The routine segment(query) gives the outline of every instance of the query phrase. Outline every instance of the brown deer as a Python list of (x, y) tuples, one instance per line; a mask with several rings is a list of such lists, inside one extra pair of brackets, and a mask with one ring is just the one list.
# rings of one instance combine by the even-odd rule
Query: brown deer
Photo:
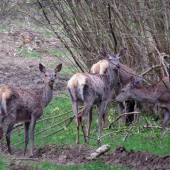
[[(102, 51), (102, 54), (108, 61), (109, 62), (107, 71), (104, 75), (87, 73), (78, 73), (72, 76), (70, 80), (68, 82), (68, 90), (70, 94), (73, 110), (76, 118), (77, 132), (77, 137), (76, 142), (78, 145), (79, 141), (79, 124), (81, 121), (82, 130), (84, 135), (85, 141), (86, 143), (88, 140), (90, 130), (90, 126), (92, 121), (92, 107), (95, 103), (96, 104), (100, 105), (99, 110), (99, 142), (100, 140), (101, 135), (102, 119), (104, 110), (106, 110), (107, 105), (110, 101), (111, 100), (110, 93), (117, 83), (118, 75), (118, 70), (116, 70), (120, 67), (119, 62), (119, 60), (120, 56), (124, 55), (126, 51), (126, 49), (122, 49), (118, 54), (113, 55), (109, 55), (106, 51)], [(86, 132), (84, 124), (85, 118), (85, 117), (87, 113), (89, 113), (88, 120), (88, 128), (87, 135), (86, 137)], [(78, 104), (84, 105), (83, 106), (83, 108), (79, 116), (78, 114)]]
[[(120, 64), (119, 75), (118, 82), (113, 91), (112, 95), (114, 96), (115, 92), (114, 94), (115, 90), (117, 95), (121, 92), (121, 90), (129, 81), (129, 79), (131, 76), (136, 74), (136, 72), (130, 68), (125, 65), (121, 63)], [(95, 73), (103, 75), (106, 71), (108, 67), (108, 61), (104, 59), (102, 60), (101, 60), (95, 64), (93, 64), (90, 70), (90, 73)], [(133, 100), (129, 101), (126, 101), (126, 111), (129, 112), (133, 112), (135, 108), (135, 101)], [(134, 119), (133, 115), (128, 115), (125, 117), (124, 115), (122, 118), (122, 123), (128, 125), (134, 120)], [(119, 114), (123, 114), (125, 111), (125, 107), (123, 103), (121, 101), (118, 105)], [(137, 102), (137, 108), (140, 112), (141, 109), (141, 105), (140, 102)], [(138, 113), (137, 120), (138, 122), (139, 120), (140, 115)], [(106, 124), (104, 125), (107, 126), (107, 121), (105, 119)], [(103, 113), (105, 118), (106, 119), (105, 113)]]
[(62, 64), (60, 64), (56, 67), (54, 71), (46, 71), (46, 68), (41, 64), (39, 64), (39, 69), (45, 76), (44, 83), (44, 87), (43, 87), (39, 90), (35, 91), (24, 89), (18, 89), (13, 87), (5, 86), (1, 87), (0, 90), (0, 131), (1, 149), (2, 152), (2, 143), (3, 131), (2, 126), (5, 118), (6, 118), (8, 122), (8, 126), (6, 134), (6, 139), (7, 143), (8, 151), (11, 155), (10, 139), (10, 135), (13, 129), (15, 123), (22, 122), (24, 122), (25, 140), (24, 155), (25, 157), (29, 136), (28, 134), (29, 130), (29, 126), (32, 126), (30, 127), (31, 149), (31, 153), (30, 157), (34, 157), (34, 150), (33, 146), (34, 140), (34, 131), (35, 125), (37, 120), (43, 113), (44, 108), (49, 104), (52, 98), (53, 92), (53, 85), (55, 81), (56, 75), (56, 73), (60, 71), (62, 67)]
[(140, 102), (142, 102), (154, 104), (163, 108), (164, 110), (165, 108), (165, 113), (163, 121), (162, 132), (162, 136), (165, 130), (165, 126), (168, 121), (170, 113), (170, 92), (169, 90), (170, 86), (169, 77), (165, 77), (154, 85), (146, 87), (142, 87), (140, 83), (141, 79), (136, 79), (135, 81), (133, 75), (130, 79), (130, 82), (124, 87), (119, 95), (115, 98), (115, 102), (122, 102), (130, 99), (131, 100), (136, 100)]

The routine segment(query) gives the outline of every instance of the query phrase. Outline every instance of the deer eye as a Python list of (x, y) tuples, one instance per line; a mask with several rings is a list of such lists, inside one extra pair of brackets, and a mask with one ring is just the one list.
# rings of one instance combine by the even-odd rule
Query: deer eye
[(125, 90), (120, 91), (123, 93), (124, 91)]
[(45, 77), (47, 77), (47, 74), (45, 74)]
[(56, 77), (56, 73), (54, 76)]

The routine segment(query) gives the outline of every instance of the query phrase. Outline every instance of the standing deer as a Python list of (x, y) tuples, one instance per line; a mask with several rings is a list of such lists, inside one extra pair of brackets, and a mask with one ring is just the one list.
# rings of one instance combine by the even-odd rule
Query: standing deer
[(130, 82), (124, 87), (119, 95), (115, 98), (115, 102), (122, 102), (130, 99), (136, 100), (140, 102), (142, 102), (154, 104), (161, 107), (165, 109), (165, 113), (163, 121), (162, 132), (162, 136), (165, 130), (165, 126), (168, 121), (170, 113), (170, 92), (169, 90), (170, 86), (169, 77), (165, 77), (160, 81), (154, 85), (147, 87), (142, 87), (140, 84), (141, 79), (136, 79), (135, 81), (133, 75), (130, 79)]
[[(103, 113), (106, 109), (107, 105), (110, 101), (112, 96), (110, 96), (110, 93), (117, 83), (118, 77), (118, 70), (116, 70), (120, 67), (119, 62), (119, 60), (120, 56), (124, 55), (126, 51), (126, 49), (122, 49), (118, 54), (113, 55), (109, 55), (106, 51), (102, 51), (102, 55), (109, 61), (107, 72), (103, 75), (98, 74), (82, 73), (78, 73), (72, 76), (70, 80), (68, 82), (68, 90), (70, 94), (72, 105), (73, 111), (75, 115), (76, 119), (77, 131), (77, 137), (76, 142), (78, 145), (79, 141), (79, 124), (81, 121), (82, 130), (84, 135), (85, 141), (86, 143), (88, 140), (90, 130), (90, 126), (92, 121), (92, 107), (95, 103), (100, 105), (99, 110), (99, 141), (101, 136), (102, 121)], [(84, 124), (85, 118), (85, 117), (87, 113), (89, 113), (88, 120), (88, 128), (87, 135), (86, 137), (86, 132)], [(78, 104), (84, 105), (83, 106), (83, 108), (79, 116), (78, 114)]]
[[(116, 90), (116, 94), (118, 95), (121, 91), (122, 87), (126, 85), (129, 81), (129, 79), (131, 76), (136, 74), (135, 71), (125, 65), (121, 63), (120, 64), (119, 75), (118, 82), (113, 91), (112, 95), (114, 96)], [(101, 60), (92, 66), (90, 70), (91, 73), (95, 73), (103, 75), (107, 71), (108, 65), (108, 61), (104, 59), (102, 60)], [(127, 104), (126, 111), (129, 112), (133, 112), (135, 108), (135, 101), (133, 100), (129, 101), (126, 101), (126, 106)], [(122, 118), (122, 123), (127, 125), (131, 123), (133, 120), (133, 115), (128, 115), (125, 117), (124, 115)], [(123, 114), (125, 111), (125, 107), (123, 103), (121, 101), (118, 105), (119, 114)], [(141, 105), (138, 101), (137, 103), (137, 109), (140, 110), (141, 110)], [(138, 113), (137, 120), (138, 121), (139, 121), (139, 117), (140, 115)], [(103, 117), (106, 119), (105, 113), (103, 113), (104, 115)], [(105, 126), (107, 126), (107, 122), (108, 121), (104, 120), (106, 122)]]
[(35, 125), (37, 120), (43, 113), (44, 108), (49, 104), (52, 98), (53, 92), (53, 85), (55, 81), (56, 75), (56, 73), (60, 71), (62, 67), (62, 64), (58, 65), (55, 69), (54, 71), (46, 71), (46, 68), (41, 64), (39, 64), (39, 69), (45, 76), (44, 83), (44, 87), (43, 87), (39, 90), (35, 91), (24, 89), (18, 89), (13, 87), (5, 86), (4, 86), (0, 88), (0, 131), (1, 149), (2, 152), (2, 143), (3, 131), (2, 126), (5, 118), (6, 118), (8, 122), (8, 126), (6, 134), (6, 139), (7, 143), (8, 151), (11, 155), (10, 139), (10, 135), (13, 129), (15, 123), (22, 122), (24, 122), (25, 140), (24, 155), (25, 157), (29, 136), (28, 134), (29, 130), (29, 125), (31, 124), (30, 132), (31, 144), (31, 153), (30, 157), (34, 157), (34, 147), (33, 149), (34, 141), (34, 131)]

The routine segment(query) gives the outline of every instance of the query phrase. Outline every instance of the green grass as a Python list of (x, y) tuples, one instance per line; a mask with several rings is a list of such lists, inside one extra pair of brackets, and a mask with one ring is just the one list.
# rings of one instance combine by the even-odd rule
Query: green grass
[[(48, 128), (68, 118), (73, 115), (72, 111), (69, 113), (60, 117), (53, 119), (48, 119), (47, 118), (56, 116), (69, 111), (72, 110), (71, 101), (70, 103), (69, 95), (65, 94), (62, 94), (62, 97), (58, 98), (57, 97), (53, 98), (51, 102), (45, 109), (44, 115), (42, 116), (40, 120), (47, 119), (47, 120), (37, 123), (35, 129), (35, 134), (40, 132), (47, 128), (49, 129), (35, 136), (34, 145), (40, 147), (44, 147), (47, 145), (55, 144), (58, 146), (65, 144), (68, 146), (73, 147), (75, 146), (76, 136), (76, 127), (75, 118), (72, 122), (68, 127), (65, 127), (68, 122), (63, 123), (52, 128)], [(161, 130), (157, 129), (152, 130), (148, 128), (143, 128), (146, 123), (145, 118), (141, 115), (141, 120), (138, 126), (133, 125), (133, 129), (129, 133), (127, 139), (123, 143), (123, 139), (128, 131), (123, 132), (113, 133), (108, 135), (101, 140), (101, 144), (107, 144), (111, 145), (110, 153), (117, 145), (123, 145), (128, 151), (133, 150), (136, 152), (139, 151), (144, 151), (152, 153), (152, 154), (165, 155), (169, 154), (170, 146), (169, 140), (170, 132), (168, 131), (165, 133), (163, 138), (160, 138)], [(24, 131), (22, 126), (22, 129), (12, 132), (11, 136), (11, 141), (12, 145), (24, 141)], [(75, 165), (69, 166), (61, 166), (53, 165), (47, 162), (42, 164), (35, 164), (30, 166), (46, 169), (48, 167), (51, 169), (58, 169), (56, 168), (65, 169), (75, 169), (76, 167)], [(91, 131), (93, 131), (89, 136), (98, 139), (98, 117), (97, 112), (99, 111), (94, 111), (93, 117), (93, 121), (91, 127)], [(98, 163), (94, 162), (95, 163), (89, 163), (85, 165), (79, 165), (79, 169), (107, 169), (112, 168), (108, 166), (102, 163)], [(111, 132), (130, 128), (130, 126), (119, 125), (117, 122), (111, 130), (103, 130), (101, 135)], [(93, 149), (98, 147), (97, 141), (92, 139), (91, 139), (85, 144)], [(151, 125), (155, 126), (160, 125), (160, 122), (156, 122), (152, 120), (153, 116), (146, 117)], [(110, 113), (109, 122), (116, 118), (112, 109), (112, 107), (106, 111)], [(54, 134), (47, 138), (43, 138), (52, 133), (64, 127), (65, 128), (61, 132)], [(82, 131), (80, 126), (80, 144), (84, 143), (84, 139)], [(23, 142), (14, 148), (21, 148), (25, 147)], [(30, 150), (30, 139), (29, 141), (28, 147)], [(3, 163), (2, 168), (6, 166)], [(117, 167), (118, 170), (123, 168)]]
[(95, 162), (84, 164), (86, 165), (54, 165), (48, 162), (36, 164), (31, 164), (33, 165), (27, 164), (21, 164), (24, 165), (28, 165), (35, 168), (41, 168), (45, 170), (54, 170), (58, 169), (63, 170), (130, 170), (122, 166), (111, 166), (104, 164), (103, 163), (99, 161), (95, 161)]
[[(111, 144), (111, 150), (118, 145), (124, 145), (129, 152), (132, 148), (135, 151), (145, 151), (150, 152), (154, 154), (164, 155), (169, 154), (170, 147), (169, 138), (170, 132), (168, 131), (165, 133), (163, 138), (160, 138), (161, 130), (157, 129), (154, 130), (142, 127), (146, 124), (144, 117), (141, 117), (141, 120), (139, 126), (133, 126), (133, 128), (130, 132), (125, 142), (123, 142), (123, 138), (124, 138), (127, 132), (123, 132), (113, 133), (108, 135), (101, 140), (101, 144)], [(53, 144), (60, 145), (65, 143), (71, 146), (75, 146), (76, 136), (76, 124), (74, 118), (72, 122), (68, 127), (65, 127), (67, 125), (68, 121), (59, 125), (55, 126), (58, 123), (68, 118), (74, 114), (71, 112), (55, 119), (50, 119), (37, 123), (35, 130), (35, 134), (40, 132), (45, 129), (48, 129), (42, 133), (35, 135), (35, 146), (44, 146), (47, 144)], [(45, 119), (49, 117), (53, 117), (72, 110), (71, 102), (70, 101), (69, 96), (64, 94), (65, 98), (54, 98), (51, 102), (45, 109), (44, 115), (39, 119)], [(93, 121), (90, 130), (94, 132), (90, 134), (90, 137), (97, 139), (98, 137), (98, 118), (97, 113), (93, 113)], [(23, 129), (11, 133), (12, 136), (11, 139), (12, 145), (21, 141), (24, 141), (24, 133)], [(118, 122), (112, 129), (108, 130), (103, 130), (101, 135), (111, 132), (119, 130), (127, 129), (131, 128), (123, 125), (119, 127)], [(98, 146), (96, 140), (90, 139), (87, 145), (93, 148)], [(64, 129), (64, 130), (49, 137), (44, 139), (43, 138), (50, 134), (64, 127)], [(80, 126), (80, 143), (84, 143), (84, 139), (82, 131)], [(157, 124), (152, 120), (152, 116), (148, 117), (148, 119), (154, 127)], [(17, 148), (21, 148), (24, 147), (24, 142), (22, 145), (18, 145)], [(112, 116), (109, 120), (116, 119)], [(108, 110), (111, 115), (112, 109)], [(28, 144), (29, 149), (31, 144)], [(48, 128), (53, 126), (53, 128)], [(139, 132), (137, 131), (139, 127)]]

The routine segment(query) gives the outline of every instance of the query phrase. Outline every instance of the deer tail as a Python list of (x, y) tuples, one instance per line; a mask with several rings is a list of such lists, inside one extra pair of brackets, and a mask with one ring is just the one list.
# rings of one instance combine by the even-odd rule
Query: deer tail
[(2, 108), (6, 114), (6, 109), (7, 111), (6, 106), (6, 102), (5, 93), (3, 93), (1, 97), (1, 111), (2, 113)]

